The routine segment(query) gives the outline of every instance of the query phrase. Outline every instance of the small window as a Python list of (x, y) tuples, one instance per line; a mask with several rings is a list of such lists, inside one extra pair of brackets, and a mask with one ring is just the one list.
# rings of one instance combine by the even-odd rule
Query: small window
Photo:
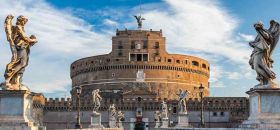
[(205, 68), (206, 70), (206, 64), (202, 64), (202, 68)]
[(176, 63), (180, 63), (180, 60), (176, 60)]
[(136, 61), (136, 55), (134, 54), (130, 54), (130, 61)]
[(135, 49), (135, 41), (132, 41), (131, 44), (131, 49)]
[(192, 61), (192, 65), (195, 66), (199, 66), (199, 63), (196, 61)]
[(159, 49), (160, 45), (159, 47), (159, 42), (155, 42), (155, 49)]
[(137, 61), (142, 61), (142, 54), (136, 54)]
[(112, 77), (115, 77), (115, 73), (112, 73)]
[(143, 54), (143, 61), (148, 61), (148, 54)]
[(180, 78), (180, 75), (177, 75), (177, 78)]
[(119, 61), (119, 59), (114, 59), (117, 61)]
[(147, 49), (148, 48), (148, 44), (147, 41), (144, 41), (143, 44), (143, 49)]
[(185, 60), (185, 64), (188, 64), (188, 60)]
[(167, 59), (169, 60), (167, 61), (171, 63), (173, 61), (171, 59)]
[(217, 116), (217, 112), (213, 112), (213, 116)]
[(108, 62), (110, 62), (110, 59), (105, 60)]
[(220, 112), (220, 116), (224, 116), (224, 112)]
[(118, 53), (118, 56), (123, 56), (123, 54), (120, 50)]
[(123, 49), (123, 46), (121, 41), (119, 41), (118, 44), (118, 49)]
[(173, 114), (176, 114), (177, 112), (177, 108), (175, 107), (173, 107)]

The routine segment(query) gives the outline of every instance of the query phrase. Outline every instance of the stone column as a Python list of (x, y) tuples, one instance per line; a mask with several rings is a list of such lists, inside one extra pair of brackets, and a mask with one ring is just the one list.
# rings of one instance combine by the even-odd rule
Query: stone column
[(243, 124), (239, 127), (250, 128), (280, 128), (280, 89), (278, 88), (255, 88), (245, 92), (250, 95), (249, 96), (250, 108), (250, 114), (248, 120), (244, 121)]

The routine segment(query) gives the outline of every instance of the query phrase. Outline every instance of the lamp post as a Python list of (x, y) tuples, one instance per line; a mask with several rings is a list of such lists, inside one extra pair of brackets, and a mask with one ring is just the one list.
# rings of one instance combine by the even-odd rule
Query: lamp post
[(82, 89), (80, 86), (76, 86), (78, 87), (75, 87), (77, 96), (76, 102), (77, 112), (77, 121), (75, 127), (75, 129), (81, 129), (82, 127), (81, 123), (80, 122), (80, 96)]
[(203, 106), (204, 108), (203, 103), (203, 98), (204, 86), (203, 88), (202, 84), (200, 84), (199, 91), (199, 93), (201, 101), (200, 100), (201, 104), (201, 113), (200, 117), (201, 115), (200, 120), (200, 127), (203, 128), (205, 127), (204, 121), (203, 108), (204, 110)]

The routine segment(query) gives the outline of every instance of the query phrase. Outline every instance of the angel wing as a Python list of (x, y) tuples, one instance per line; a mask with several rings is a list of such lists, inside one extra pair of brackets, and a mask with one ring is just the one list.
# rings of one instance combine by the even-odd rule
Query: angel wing
[(13, 26), (12, 23), (14, 16), (10, 15), (8, 15), (5, 20), (5, 29), (7, 37), (7, 39), (11, 44), (15, 44), (14, 43), (12, 39), (12, 30)]
[(270, 25), (270, 29), (269, 27), (268, 32), (270, 32), (271, 36), (272, 36), (273, 40), (270, 46), (269, 53), (270, 58), (272, 54), (272, 53), (276, 46), (279, 39), (280, 31), (279, 23), (273, 20), (272, 20)]
[(139, 19), (138, 16), (135, 15), (134, 17), (138, 20)]
[(13, 28), (12, 21), (14, 17), (13, 15), (8, 15), (5, 20), (5, 24), (3, 25), (5, 25), (5, 29), (7, 37), (7, 41), (8, 40), (10, 44), (10, 48), (12, 53), (12, 61), (16, 61), (17, 57), (17, 53), (15, 45), (13, 38)]

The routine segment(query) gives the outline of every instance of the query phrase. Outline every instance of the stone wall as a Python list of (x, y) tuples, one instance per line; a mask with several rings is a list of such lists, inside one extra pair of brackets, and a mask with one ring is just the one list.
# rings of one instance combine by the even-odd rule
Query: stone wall
[[(220, 128), (223, 127), (225, 128), (236, 127), (241, 124), (242, 121), (248, 119), (248, 114), (249, 106), (248, 99), (244, 97), (205, 97), (204, 100), (204, 116), (206, 127), (216, 127)], [(136, 116), (136, 108), (142, 108), (143, 112), (143, 120), (147, 121), (147, 125), (149, 128), (153, 128), (155, 124), (154, 119), (154, 111), (161, 111), (161, 99), (144, 99), (139, 102), (135, 98), (135, 100), (129, 99), (131, 100), (110, 100), (106, 102), (102, 102), (102, 105), (100, 111), (102, 114), (102, 123), (104, 126), (108, 126), (108, 109), (110, 104), (115, 104), (117, 110), (122, 110), (125, 114), (125, 120), (123, 124), (126, 129), (131, 129), (132, 125), (133, 127)], [(44, 125), (46, 125), (48, 129), (61, 128), (70, 128), (74, 127), (76, 120), (77, 109), (73, 101), (71, 106), (67, 106), (69, 99), (65, 101), (65, 99), (49, 99), (46, 103), (44, 110)], [(189, 118), (190, 124), (195, 127), (197, 127), (200, 121), (200, 115), (201, 105), (199, 99), (189, 99), (187, 109), (188, 107)], [(81, 121), (84, 126), (88, 126), (90, 122), (90, 115), (92, 112), (92, 107), (90, 103), (85, 103), (82, 100), (81, 113)], [(177, 100), (168, 100), (169, 113), (169, 117), (171, 120), (171, 126), (175, 126), (177, 123)]]

